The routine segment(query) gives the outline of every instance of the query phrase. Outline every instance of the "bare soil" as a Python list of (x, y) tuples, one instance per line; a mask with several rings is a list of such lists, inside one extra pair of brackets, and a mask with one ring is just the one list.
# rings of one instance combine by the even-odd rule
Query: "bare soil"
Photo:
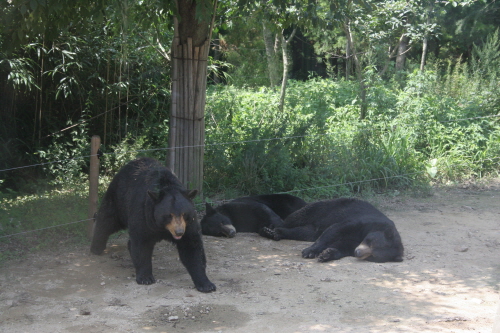
[(0, 332), (190, 332), (487, 332), (491, 332), (499, 302), (500, 262), (500, 181), (493, 181), (487, 184), (436, 189), (429, 198), (379, 197), (371, 200), (397, 224), (405, 246), (405, 257), (402, 263), (374, 263), (347, 258), (325, 264), (301, 257), (301, 250), (311, 243), (285, 240), (278, 242), (262, 238), (256, 234), (239, 234), (233, 239), (203, 237), (208, 261), (207, 275), (217, 286), (217, 292), (206, 294), (196, 291), (188, 274), (179, 261), (176, 248), (164, 241), (156, 246), (153, 264), (157, 284), (148, 286), (136, 285), (131, 260), (126, 248), (126, 235), (114, 239), (103, 256), (90, 255), (87, 247), (56, 253), (40, 253), (10, 262), (0, 268)]

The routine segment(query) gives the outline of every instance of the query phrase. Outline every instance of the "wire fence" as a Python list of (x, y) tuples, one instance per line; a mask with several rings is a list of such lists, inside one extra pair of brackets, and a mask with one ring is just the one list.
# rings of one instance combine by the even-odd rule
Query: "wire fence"
[[(301, 189), (279, 192), (275, 194), (288, 194), (306, 191), (331, 188), (372, 182), (382, 180), (405, 177), (409, 177), (417, 175), (426, 173), (426, 170), (421, 171), (403, 174), (385, 177), (382, 177), (365, 180), (333, 184), (329, 185), (319, 186)], [(93, 219), (91, 218), (76, 221), (55, 225), (36, 229), (24, 231), (16, 233), (0, 236), (0, 239), (27, 234), (30, 233), (42, 231), (59, 227), (71, 225), (89, 221)], [(479, 162), (484, 162), (488, 161), (500, 163), (500, 157), (495, 160), (493, 159), (484, 159)], [(229, 199), (221, 201), (216, 201), (213, 203), (220, 203), (232, 200), (233, 199)], [(203, 206), (205, 203), (200, 203), (195, 206)]]
[(84, 220), (80, 220), (61, 224), (34, 229), (6, 235), (0, 236), (0, 239), (12, 237), (30, 233), (35, 232), (51, 229), (64, 226), (85, 222), (92, 220), (93, 219), (82, 219)]
[[(352, 130), (331, 133), (315, 134), (310, 134), (297, 136), (279, 137), (238, 141), (233, 141), (192, 146), (169, 147), (149, 149), (132, 150), (119, 153), (139, 153), (157, 151), (167, 151), (171, 149), (179, 149), (195, 147), (203, 147), (208, 148), (216, 146), (220, 146), (251, 143), (256, 142), (265, 142), (283, 140), (301, 139), (310, 137), (314, 137), (334, 135), (338, 135), (342, 133), (352, 132)], [(419, 171), (389, 176), (381, 177), (364, 180), (345, 182), (333, 184), (280, 192), (277, 194), (287, 194), (296, 193), (313, 190), (317, 190), (345, 186), (352, 186), (358, 184), (374, 182), (384, 180), (399, 178), (410, 177), (426, 173), (426, 170)], [(46, 230), (85, 222), (92, 220), (91, 218), (65, 223), (29, 230), (19, 232), (0, 236), (0, 239), (3, 239)], [(74, 160), (89, 159), (92, 155), (87, 155), (68, 159), (52, 161), (11, 168), (0, 170), (0, 173), (27, 168), (66, 162)], [(466, 121), (482, 119), (499, 118), (500, 115), (492, 115), (488, 116), (474, 117), (451, 120), (439, 121), (441, 123), (445, 123)], [(488, 158), (477, 162), (491, 162), (500, 164), (500, 156), (497, 158)], [(118, 154), (115, 152), (105, 153), (102, 155), (109, 155)], [(200, 203), (195, 206), (201, 206), (205, 204)], [(217, 201), (214, 203), (219, 203), (223, 201)], [(451, 167), (458, 167), (458, 164)], [(427, 124), (423, 123), (424, 127)], [(229, 201), (230, 199), (224, 201)]]
[[(308, 134), (296, 136), (292, 136), (268, 138), (237, 141), (231, 141), (220, 143), (215, 143), (199, 145), (185, 146), (168, 147), (134, 150), (124, 151), (120, 152), (123, 154), (132, 153), (140, 153), (158, 151), (166, 151), (174, 149), (193, 148), (200, 147), (209, 148), (215, 146), (220, 146), (258, 142), (285, 140), (304, 138), (345, 134), (353, 133), (355, 131), (351, 129), (331, 133), (315, 134)], [(4, 169), (0, 170), (0, 172), (4, 172), (34, 167), (66, 162), (90, 158), (91, 155), (86, 155), (73, 158), (52, 161)], [(500, 118), (500, 114), (498, 115), (494, 115), (475, 117), (463, 118), (451, 120), (435, 121), (439, 123), (447, 123), (458, 122), (482, 119)], [(421, 124), (423, 126), (429, 125), (434, 122), (422, 122)], [(117, 154), (114, 152), (107, 153), (103, 153), (103, 155), (112, 155)]]

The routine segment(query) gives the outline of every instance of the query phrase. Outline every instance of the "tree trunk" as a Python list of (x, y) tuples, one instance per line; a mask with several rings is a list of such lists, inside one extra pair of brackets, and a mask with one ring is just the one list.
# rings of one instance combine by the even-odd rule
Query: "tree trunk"
[(420, 67), (420, 71), (424, 71), (425, 65), (426, 57), (428, 46), (428, 39), (427, 35), (426, 35), (423, 40), (422, 54)]
[[(422, 53), (420, 68), (420, 71), (424, 71), (425, 66), (426, 58), (428, 47), (428, 34), (426, 33), (423, 40)], [(431, 24), (430, 23), (430, 13), (432, 9), (430, 8), (428, 9), (427, 18), (427, 25)]]
[(351, 75), (352, 62), (351, 61), (351, 46), (348, 38), (345, 39), (347, 39), (346, 46), (346, 51), (345, 70), (345, 76), (346, 80), (349, 80), (349, 78)]
[(408, 47), (409, 38), (405, 35), (400, 41), (398, 48), (398, 54), (396, 58), (396, 62), (395, 67), (397, 71), (403, 70), (405, 65), (406, 56), (406, 52)]
[(396, 56), (397, 51), (399, 50), (399, 46), (401, 42), (405, 37), (405, 33), (403, 33), (398, 41), (398, 43), (395, 47), (391, 53), (390, 48), (389, 46), (389, 48), (388, 57), (385, 65), (384, 66), (384, 67), (380, 73), (380, 77), (384, 75), (388, 68), (392, 58)]
[(279, 111), (283, 111), (286, 92), (286, 87), (288, 76), (289, 69), (291, 66), (290, 61), (291, 57), (289, 55), (289, 44), (293, 39), (295, 35), (297, 28), (295, 27), (287, 40), (285, 36), (283, 31), (282, 35), (282, 39), (281, 44), (282, 42), (283, 64), (283, 75), (280, 96)]
[(363, 76), (363, 72), (361, 66), (361, 64), (357, 55), (352, 32), (350, 28), (350, 23), (349, 21), (344, 25), (344, 29), (347, 37), (347, 43), (352, 53), (352, 57), (354, 61), (354, 68), (359, 85), (360, 89), (359, 91), (359, 95), (361, 103), (360, 108), (360, 119), (365, 119), (367, 111), (366, 92), (366, 87)]
[(184, 0), (177, 0), (179, 19), (174, 18), (174, 37), (172, 45), (172, 70), (171, 107), (169, 137), (169, 149), (167, 159), (167, 165), (177, 176), (181, 182), (189, 189), (197, 189), (202, 193), (204, 142), (205, 137), (204, 128), (204, 115), (206, 95), (207, 69), (208, 54), (216, 3), (215, 0), (211, 21), (209, 15), (199, 15), (199, 17), (209, 17), (206, 21), (199, 21), (195, 15), (198, 10), (196, 1)]
[(263, 34), (265, 45), (267, 59), (268, 73), (271, 87), (278, 86), (280, 77), (279, 62), (277, 51), (277, 47), (279, 43), (279, 40), (277, 34), (273, 33), (269, 27), (269, 23), (265, 21), (262, 22), (263, 28)]

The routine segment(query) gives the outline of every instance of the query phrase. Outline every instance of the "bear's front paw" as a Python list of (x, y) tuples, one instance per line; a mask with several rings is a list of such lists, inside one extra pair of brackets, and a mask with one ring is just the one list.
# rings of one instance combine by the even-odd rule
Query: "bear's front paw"
[(305, 258), (316, 258), (318, 256), (319, 252), (314, 249), (313, 246), (307, 248), (302, 251), (302, 257)]
[(216, 288), (215, 284), (214, 284), (209, 281), (209, 282), (202, 285), (197, 285), (196, 288), (198, 291), (206, 293), (214, 291), (216, 291)]
[(326, 248), (318, 257), (318, 262), (326, 262), (328, 261), (340, 259), (342, 257), (341, 253), (338, 249), (332, 248)]
[(147, 276), (137, 276), (136, 278), (136, 282), (139, 284), (144, 285), (148, 285), (153, 284), (156, 282), (154, 277), (151, 275)]
[(280, 240), (279, 236), (278, 235), (275, 230), (272, 229), (267, 227), (263, 227), (259, 232), (259, 234), (263, 237), (275, 240)]

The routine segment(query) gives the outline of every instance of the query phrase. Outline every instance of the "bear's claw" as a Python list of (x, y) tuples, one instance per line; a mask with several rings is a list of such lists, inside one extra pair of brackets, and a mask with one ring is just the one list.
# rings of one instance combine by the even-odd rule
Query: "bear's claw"
[(271, 239), (275, 239), (275, 231), (273, 229), (266, 227), (265, 227), (260, 230), (259, 234), (263, 237)]
[(318, 253), (311, 248), (313, 247), (308, 247), (302, 251), (302, 257), (305, 258), (313, 258), (317, 257)]
[(328, 261), (340, 259), (342, 256), (342, 255), (338, 249), (334, 248), (326, 248), (318, 257), (318, 262), (326, 262)]
[(196, 286), (196, 289), (201, 292), (207, 293), (209, 292), (216, 291), (216, 287), (214, 283), (209, 282), (203, 285)]
[(154, 277), (152, 276), (147, 276), (143, 277), (137, 277), (136, 280), (137, 283), (143, 285), (150, 285), (155, 283), (156, 281)]

